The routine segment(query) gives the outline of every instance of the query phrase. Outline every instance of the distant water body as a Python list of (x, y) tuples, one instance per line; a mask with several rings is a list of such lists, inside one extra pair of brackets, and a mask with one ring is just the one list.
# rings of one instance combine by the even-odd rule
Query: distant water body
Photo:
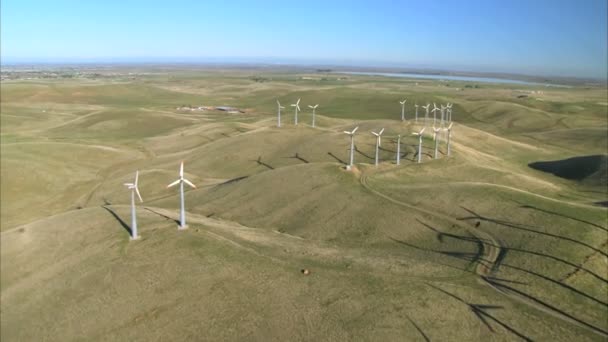
[(477, 77), (461, 76), (441, 75), (423, 74), (401, 73), (366, 72), (345, 71), (341, 72), (337, 71), (336, 73), (358, 75), (373, 75), (391, 77), (395, 77), (419, 79), (445, 80), (475, 82), (494, 83), (541, 86), (556, 87), (567, 87), (569, 86), (541, 83), (529, 82), (518, 80), (507, 79), (487, 77)]

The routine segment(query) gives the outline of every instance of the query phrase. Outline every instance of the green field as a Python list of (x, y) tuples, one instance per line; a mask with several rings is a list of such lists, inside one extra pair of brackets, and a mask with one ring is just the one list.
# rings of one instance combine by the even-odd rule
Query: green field
[[(0, 89), (1, 235), (1, 341), (71, 340), (170, 341), (184, 340), (331, 341), (503, 341), (507, 340), (604, 341), (608, 338), (608, 89), (596, 86), (552, 87), (461, 83), (267, 69), (188, 69), (184, 68), (116, 69), (112, 77), (3, 81)], [(432, 159), (434, 142), (430, 134), (424, 136), (422, 164), (415, 163), (418, 138), (411, 135), (423, 126), (424, 109), (419, 108), (420, 121), (414, 121), (414, 104), (453, 102), (452, 155), (447, 157), (444, 136), (439, 139), (439, 160)], [(177, 232), (179, 193), (166, 185), (175, 180), (182, 160), (187, 178), (199, 186), (186, 192), (189, 229)], [(137, 204), (141, 240), (129, 242), (130, 194), (122, 183), (131, 182), (137, 169), (144, 203)], [(345, 171), (350, 139), (342, 132), (358, 126), (354, 171)], [(374, 166), (375, 139), (370, 132), (385, 128), (378, 168)], [(182, 110), (182, 106), (234, 106), (242, 112)], [(301, 98), (300, 124), (295, 127), (292, 103)], [(276, 99), (284, 105), (281, 128), (276, 128)], [(397, 134), (402, 136), (401, 165), (395, 164)], [(318, 103), (316, 128), (312, 128), (310, 106)], [(405, 123), (400, 120), (402, 98), (407, 98)], [(132, 70), (137, 76), (120, 76)]]

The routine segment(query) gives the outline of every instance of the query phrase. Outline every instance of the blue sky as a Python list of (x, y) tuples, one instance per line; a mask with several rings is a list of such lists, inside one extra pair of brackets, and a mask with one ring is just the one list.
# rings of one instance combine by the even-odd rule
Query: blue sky
[(36, 61), (46, 62), (119, 61), (202, 61), (209, 60), (329, 63), (360, 65), (418, 67), (460, 70), (509, 72), (529, 74), (574, 76), (606, 78), (608, 53), (607, 0), (506, 0), (348, 1), (184, 1), (133, 1), (1, 0), (0, 43), (3, 63)]

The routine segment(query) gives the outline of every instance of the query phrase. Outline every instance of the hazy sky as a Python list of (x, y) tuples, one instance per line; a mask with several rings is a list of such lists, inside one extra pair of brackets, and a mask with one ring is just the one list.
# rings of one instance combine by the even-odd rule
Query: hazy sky
[(519, 0), (335, 1), (330, 0), (268, 1), (196, 1), (174, 0), (120, 1), (2, 0), (0, 24), (2, 62), (29, 61), (51, 62), (100, 61), (180, 61), (213, 60), (247, 61), (341, 63), (345, 64), (441, 68), (458, 70), (491, 71), (606, 78), (608, 58), (607, 27), (608, 0)]

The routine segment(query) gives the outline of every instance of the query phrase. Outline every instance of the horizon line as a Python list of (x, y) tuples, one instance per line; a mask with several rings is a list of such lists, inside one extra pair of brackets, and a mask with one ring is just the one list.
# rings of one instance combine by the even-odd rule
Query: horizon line
[(451, 67), (426, 65), (417, 63), (410, 63), (383, 61), (358, 61), (338, 59), (265, 57), (76, 57), (72, 58), (60, 57), (53, 58), (15, 57), (0, 56), (0, 66), (39, 66), (102, 65), (154, 65), (159, 66), (182, 65), (234, 65), (304, 67), (322, 67), (368, 69), (379, 72), (390, 70), (401, 69), (397, 72), (414, 71), (423, 71), (462, 74), (490, 75), (499, 76), (512, 76), (530, 78), (562, 79), (608, 82), (608, 75), (601, 77), (562, 75), (555, 73), (532, 73), (523, 71), (502, 71), (488, 67), (483, 70), (472, 70), (470, 66), (455, 66)]

